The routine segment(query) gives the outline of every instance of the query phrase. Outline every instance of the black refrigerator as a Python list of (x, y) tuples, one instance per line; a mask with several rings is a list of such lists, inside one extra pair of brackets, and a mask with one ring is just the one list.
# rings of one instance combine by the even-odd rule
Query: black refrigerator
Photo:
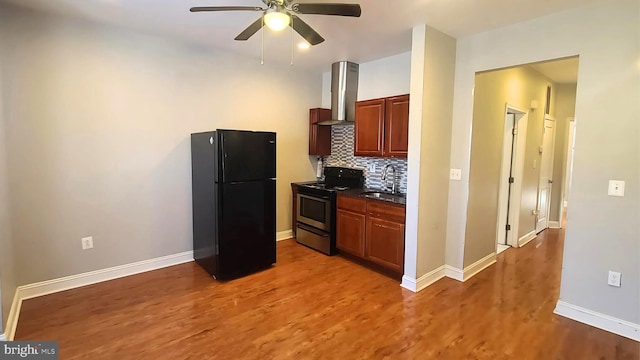
[(276, 134), (272, 132), (260, 132), (229, 130), (218, 130), (210, 132), (191, 134), (193, 221), (193, 241), (195, 261), (217, 280), (230, 280), (268, 267), (276, 262), (276, 228), (275, 207), (276, 185)]

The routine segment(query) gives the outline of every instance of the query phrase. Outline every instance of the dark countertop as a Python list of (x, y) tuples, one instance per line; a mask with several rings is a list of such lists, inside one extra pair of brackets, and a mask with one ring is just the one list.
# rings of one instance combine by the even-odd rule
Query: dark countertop
[[(370, 188), (355, 188), (347, 190), (339, 191), (336, 193), (339, 195), (362, 198), (364, 199), (385, 202), (383, 203), (388, 203), (405, 206), (406, 204), (406, 195), (400, 194), (393, 195), (389, 192), (378, 189)], [(292, 187), (296, 187), (307, 184), (312, 184), (318, 182), (317, 181), (312, 181), (291, 183)], [(366, 192), (367, 194), (373, 192), (379, 192), (387, 195), (383, 197), (377, 198), (371, 196), (367, 196)]]
[[(346, 196), (362, 198), (364, 199), (378, 201), (405, 206), (406, 204), (406, 196), (399, 194), (393, 195), (389, 192), (378, 190), (380, 189), (366, 188), (358, 188), (356, 189), (351, 189), (338, 192), (338, 196)], [(387, 196), (378, 198), (372, 197), (366, 193), (377, 192), (388, 194)]]

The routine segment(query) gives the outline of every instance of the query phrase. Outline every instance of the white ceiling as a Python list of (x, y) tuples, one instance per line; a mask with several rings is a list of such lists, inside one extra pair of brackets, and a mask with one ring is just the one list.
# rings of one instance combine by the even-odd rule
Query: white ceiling
[[(305, 51), (296, 49), (296, 66), (329, 68), (329, 64), (343, 59), (361, 63), (411, 50), (411, 30), (414, 25), (425, 23), (456, 38), (520, 22), (567, 9), (605, 0), (403, 0), (392, 1), (372, 0), (345, 0), (346, 3), (361, 3), (362, 17), (356, 18), (331, 16), (305, 15), (300, 16), (325, 38), (325, 42)], [(263, 6), (262, 1), (257, 0), (39, 0), (0, 0), (40, 10), (128, 28), (162, 36), (173, 37), (259, 58), (261, 34), (257, 34), (245, 42), (233, 41), (234, 37), (260, 16), (258, 12), (238, 12), (190, 13), (189, 8), (193, 6)], [(291, 50), (290, 31), (274, 33), (270, 30), (265, 33), (265, 62), (289, 64)], [(343, 2), (340, 0), (300, 0), (304, 2)], [(296, 33), (294, 42), (298, 43), (301, 39)]]
[(530, 64), (530, 66), (550, 79), (557, 83), (577, 83), (578, 77), (578, 65), (579, 61), (578, 57), (573, 57), (571, 58)]

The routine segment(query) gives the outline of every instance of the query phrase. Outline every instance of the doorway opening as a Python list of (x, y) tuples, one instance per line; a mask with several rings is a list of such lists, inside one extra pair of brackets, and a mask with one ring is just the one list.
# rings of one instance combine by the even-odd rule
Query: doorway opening
[(496, 240), (497, 244), (497, 254), (513, 246), (518, 246), (517, 239), (519, 220), (519, 212), (521, 200), (521, 194), (524, 165), (528, 120), (527, 112), (507, 103), (505, 110), (505, 116), (503, 136), (503, 148), (499, 192), (499, 210)]

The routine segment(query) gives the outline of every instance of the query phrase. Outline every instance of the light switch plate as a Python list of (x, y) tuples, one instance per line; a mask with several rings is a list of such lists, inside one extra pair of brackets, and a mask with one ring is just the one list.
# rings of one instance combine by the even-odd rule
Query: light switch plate
[(609, 271), (608, 278), (608, 285), (616, 287), (620, 287), (621, 285), (621, 273), (619, 272)]
[(457, 180), (457, 181), (461, 180), (461, 169), (450, 169), (450, 179), (453, 180)]
[(625, 181), (615, 180), (611, 180), (609, 181), (608, 194), (609, 196), (624, 197), (625, 185)]

